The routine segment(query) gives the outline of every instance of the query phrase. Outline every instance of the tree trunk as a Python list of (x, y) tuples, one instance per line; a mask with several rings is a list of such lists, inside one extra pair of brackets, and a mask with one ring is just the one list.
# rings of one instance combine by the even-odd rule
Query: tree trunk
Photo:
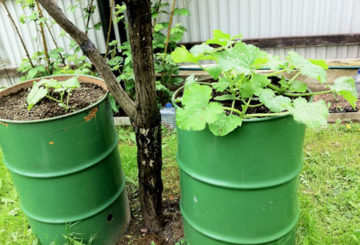
[(160, 125), (150, 128), (135, 126), (135, 130), (138, 154), (137, 155), (138, 167), (139, 197), (144, 221), (147, 228), (154, 232), (157, 232), (161, 230), (162, 211), (162, 196), (163, 186), (161, 177), (162, 159), (161, 136), (161, 126)]
[(152, 31), (151, 4), (150, 0), (130, 0), (125, 1), (127, 8), (127, 15), (129, 23), (129, 36), (133, 60), (133, 66), (135, 78), (136, 99), (137, 115), (134, 121), (137, 145), (138, 149), (139, 190), (139, 194), (142, 211), (145, 224), (150, 230), (156, 232), (161, 229), (162, 207), (162, 196), (163, 186), (161, 178), (162, 159), (160, 114), (156, 99), (155, 77), (152, 44)]

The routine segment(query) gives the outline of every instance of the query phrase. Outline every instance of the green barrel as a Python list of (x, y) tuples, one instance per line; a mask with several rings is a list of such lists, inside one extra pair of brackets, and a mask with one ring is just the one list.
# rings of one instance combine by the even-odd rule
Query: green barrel
[[(25, 121), (12, 121), (0, 119), (0, 144), (3, 154), (5, 164), (10, 171), (16, 188), (18, 192), (22, 209), (27, 216), (33, 231), (42, 244), (49, 244), (54, 241), (58, 244), (64, 244), (66, 240), (79, 239), (86, 243), (91, 239), (95, 239), (92, 244), (111, 245), (116, 244), (126, 229), (130, 220), (128, 202), (125, 187), (125, 179), (120, 162), (117, 134), (115, 128), (110, 104), (107, 94), (98, 102), (79, 111), (63, 116), (43, 120)], [(105, 84), (97, 78), (84, 76), (80, 76), (78, 80), (82, 83), (94, 83), (106, 89)], [(33, 81), (29, 81), (0, 92), (0, 97), (22, 88), (31, 86)], [(69, 79), (69, 76), (55, 76), (54, 79), (61, 80)]]
[(295, 244), (295, 229), (299, 214), (299, 206), (297, 198), (298, 177), (302, 167), (303, 155), (303, 142), (305, 129), (304, 125), (295, 122), (291, 116), (284, 116), (261, 119), (253, 119), (244, 121), (242, 126), (226, 136), (222, 137), (215, 136), (207, 129), (200, 131), (185, 131), (177, 128), (178, 138), (178, 151), (177, 160), (180, 167), (181, 189), (181, 206), (186, 240), (188, 245), (260, 244)]

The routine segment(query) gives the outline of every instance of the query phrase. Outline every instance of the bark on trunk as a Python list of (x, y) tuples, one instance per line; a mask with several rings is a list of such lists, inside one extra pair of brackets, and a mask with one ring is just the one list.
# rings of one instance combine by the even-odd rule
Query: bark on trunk
[(160, 114), (156, 100), (155, 77), (153, 56), (152, 43), (152, 35), (151, 4), (150, 0), (129, 0), (125, 1), (127, 8), (127, 15), (129, 23), (129, 34), (133, 60), (133, 66), (135, 78), (136, 101), (137, 115), (134, 121), (138, 150), (139, 188), (139, 196), (145, 225), (152, 231), (156, 232), (161, 230), (162, 208), (162, 196), (163, 186), (161, 178), (162, 159), (161, 144), (161, 133)]
[(162, 159), (161, 136), (161, 124), (151, 128), (141, 127), (135, 127), (137, 147), (138, 151), (137, 155), (138, 165), (139, 196), (143, 217), (146, 227), (152, 231), (157, 232), (161, 230), (162, 212), (162, 197), (163, 185), (161, 177)]

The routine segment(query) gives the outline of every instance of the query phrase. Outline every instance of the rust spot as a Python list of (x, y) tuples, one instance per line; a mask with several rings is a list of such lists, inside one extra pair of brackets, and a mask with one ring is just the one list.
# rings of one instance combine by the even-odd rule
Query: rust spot
[(55, 142), (51, 141), (50, 140), (49, 145), (53, 145), (54, 143)]
[(8, 127), (8, 124), (5, 123), (0, 121), (0, 124), (4, 126)]
[(93, 118), (97, 117), (96, 116), (96, 112), (97, 114), (98, 108), (96, 107), (92, 109), (91, 109), (88, 115), (84, 117), (85, 121), (88, 122)]

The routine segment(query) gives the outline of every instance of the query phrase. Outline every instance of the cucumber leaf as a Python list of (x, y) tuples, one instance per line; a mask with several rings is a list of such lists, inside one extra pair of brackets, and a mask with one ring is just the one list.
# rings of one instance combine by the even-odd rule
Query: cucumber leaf
[(210, 66), (205, 69), (205, 71), (209, 73), (212, 78), (216, 80), (217, 79), (218, 79), (222, 72), (222, 70), (219, 66), (215, 65), (217, 66)]
[(218, 81), (219, 82), (213, 83), (212, 84), (213, 87), (216, 91), (221, 92), (222, 92), (229, 87), (233, 83), (229, 78), (225, 77), (220, 77)]
[(267, 76), (259, 74), (254, 74), (251, 78), (250, 80), (245, 80), (240, 89), (240, 93), (242, 98), (248, 98), (253, 95), (255, 94), (258, 95), (263, 89), (265, 87), (270, 83), (270, 81), (267, 77)]
[(237, 72), (245, 74), (243, 75), (248, 75), (252, 73), (253, 68), (259, 66), (268, 62), (267, 55), (265, 52), (260, 51), (260, 49), (252, 45), (247, 45), (241, 42), (237, 42), (233, 48), (224, 50), (224, 51), (212, 54), (217, 58), (217, 62), (220, 67), (225, 71), (235, 70)]
[(32, 107), (47, 95), (47, 89), (44, 88), (39, 86), (38, 83), (34, 82), (34, 84), (32, 88), (27, 97), (27, 102), (28, 106), (27, 109), (30, 110), (31, 110)]
[(307, 91), (308, 89), (308, 88), (307, 84), (301, 81), (294, 80), (296, 81), (292, 81), (290, 82), (289, 91), (292, 92), (297, 92), (302, 93)]
[(217, 136), (222, 136), (226, 135), (234, 130), (239, 126), (241, 126), (242, 122), (242, 118), (239, 117), (239, 116), (231, 114), (227, 116), (225, 113), (222, 113), (216, 121), (210, 124), (209, 123), (209, 128), (212, 133)]
[(349, 102), (349, 103), (354, 109), (356, 106), (356, 102), (358, 99), (358, 94), (355, 86), (355, 82), (353, 78), (344, 76), (344, 77), (337, 78), (334, 82), (334, 85), (330, 86), (330, 88), (340, 95)]
[(328, 109), (324, 101), (322, 100), (314, 102), (307, 102), (306, 99), (302, 98), (297, 98), (297, 99), (293, 101), (293, 108), (292, 113), (294, 117), (295, 120), (304, 124), (308, 127), (311, 128), (316, 128), (322, 126), (327, 125), (327, 119), (329, 114)]
[(311, 61), (307, 60), (297, 53), (293, 51), (289, 51), (291, 52), (288, 52), (288, 56), (287, 59), (290, 63), (292, 65), (301, 72), (302, 75), (319, 80), (322, 84), (323, 83), (327, 81), (326, 70), (322, 67), (325, 65), (321, 62), (322, 63), (317, 62), (317, 64), (313, 64)]
[(231, 35), (226, 33), (224, 33), (220, 30), (216, 29), (217, 30), (213, 30), (213, 38), (206, 41), (207, 44), (214, 44), (219, 45), (224, 47), (228, 45), (231, 40)]
[(221, 104), (216, 102), (209, 102), (212, 94), (212, 90), (210, 86), (201, 85), (197, 83), (194, 83), (189, 85), (185, 88), (182, 101), (184, 107), (177, 109), (176, 114), (176, 119), (178, 127), (185, 130), (201, 130), (205, 128), (207, 123), (211, 123), (217, 120), (220, 114), (224, 112), (223, 108)]
[(291, 110), (292, 107), (290, 98), (282, 96), (283, 95), (276, 96), (273, 90), (269, 89), (264, 89), (259, 92), (259, 100), (267, 107), (273, 112), (279, 112)]

